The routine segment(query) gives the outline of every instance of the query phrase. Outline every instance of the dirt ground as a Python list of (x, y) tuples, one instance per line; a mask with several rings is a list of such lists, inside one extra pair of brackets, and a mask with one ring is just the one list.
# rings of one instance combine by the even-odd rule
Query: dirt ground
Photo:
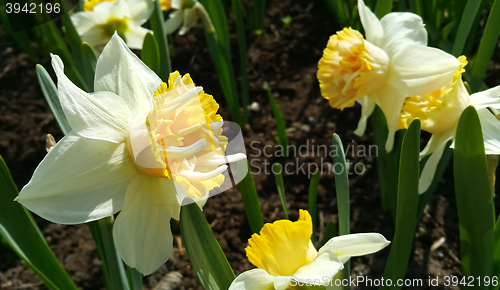
[[(351, 233), (379, 232), (392, 241), (394, 220), (390, 214), (381, 211), (380, 193), (377, 178), (375, 152), (364, 152), (359, 148), (373, 144), (371, 129), (361, 138), (353, 135), (360, 113), (359, 107), (339, 111), (331, 108), (321, 96), (316, 76), (317, 65), (329, 36), (339, 29), (323, 1), (315, 1), (312, 8), (302, 1), (274, 0), (269, 3), (265, 25), (265, 35), (248, 38), (248, 48), (250, 91), (250, 103), (256, 102), (250, 111), (250, 123), (244, 136), (265, 222), (283, 218), (283, 213), (273, 176), (265, 173), (271, 171), (271, 164), (278, 162), (283, 163), (304, 164), (305, 171), (311, 164), (324, 165), (318, 192), (318, 210), (321, 230), (330, 221), (337, 222), (334, 176), (331, 170), (332, 159), (322, 151), (317, 151), (320, 144), (332, 145), (332, 133), (338, 133), (346, 146), (351, 146), (346, 158), (353, 164), (360, 163), (356, 169), (364, 168), (363, 174), (350, 175), (351, 201)], [(18, 188), (22, 188), (29, 180), (36, 166), (44, 158), (46, 133), (50, 133), (58, 140), (63, 137), (37, 83), (35, 67), (13, 44), (12, 40), (4, 34), (0, 36), (0, 154), (7, 162)], [(445, 276), (460, 275), (458, 224), (453, 191), (453, 176), (450, 164), (417, 229), (406, 278), (424, 279), (424, 286), (429, 276), (439, 278), (442, 283)], [(70, 275), (81, 289), (105, 289), (99, 257), (87, 225), (68, 226), (50, 223), (35, 217), (49, 245)], [(238, 189), (234, 188), (209, 199), (204, 212), (236, 275), (253, 267), (246, 258), (244, 249), (251, 234), (246, 218)], [(221, 114), (226, 120), (230, 120), (214, 67), (207, 49), (202, 29), (198, 26), (183, 36), (173, 35), (172, 66), (183, 74), (189, 72), (195, 82), (216, 98), (221, 105)], [(35, 274), (15, 254), (0, 247), (0, 289), (46, 289)], [(168, 272), (177, 271), (183, 275), (180, 289), (202, 289), (191, 266), (181, 241), (179, 228), (174, 228), (174, 251), (169, 261), (153, 274), (144, 278), (144, 289), (152, 289)], [(267, 145), (269, 155), (276, 150), (276, 125), (262, 84), (268, 81), (284, 117), (292, 146), (307, 145), (301, 154), (287, 158), (267, 157), (257, 153)], [(300, 171), (284, 176), (288, 209), (292, 221), (298, 219), (298, 209), (308, 209), (308, 174)], [(367, 275), (371, 278), (381, 278), (389, 251), (389, 247), (375, 254), (351, 259), (352, 276)], [(229, 21), (235, 70), (239, 74), (235, 28), (231, 16)], [(281, 19), (289, 15), (293, 20), (287, 28)], [(47, 56), (40, 62), (52, 73)], [(441, 286), (432, 289), (454, 289)], [(440, 247), (430, 251), (432, 245)], [(429, 286), (417, 289), (431, 289)]]

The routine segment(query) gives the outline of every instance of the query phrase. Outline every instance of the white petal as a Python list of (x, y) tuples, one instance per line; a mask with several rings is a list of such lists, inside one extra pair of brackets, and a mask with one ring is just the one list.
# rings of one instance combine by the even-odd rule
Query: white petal
[(375, 103), (380, 107), (383, 112), (387, 122), (388, 130), (388, 135), (385, 147), (386, 151), (389, 152), (392, 150), (394, 142), (395, 134), (400, 115), (401, 109), (404, 103), (405, 98), (393, 87), (389, 83), (383, 88), (369, 96), (375, 98)]
[(279, 290), (283, 290), (288, 289), (290, 285), (291, 277), (287, 276), (276, 276), (278, 277), (274, 277), (274, 282), (273, 280), (274, 288), (274, 289)]
[(164, 26), (166, 34), (171, 34), (175, 31), (182, 25), (183, 19), (183, 14), (181, 10), (173, 12), (170, 14), (170, 18), (166, 21)]
[(229, 288), (229, 290), (274, 290), (273, 279), (274, 277), (268, 274), (265, 270), (261, 269), (253, 269), (248, 271), (244, 272), (235, 278)]
[[(128, 5), (131, 12), (131, 20), (137, 25), (141, 25), (145, 23), (150, 17), (155, 7), (155, 1), (151, 0), (127, 0)], [(128, 42), (128, 38), (127, 36), (127, 40)]]
[(473, 94), (470, 97), (471, 105), (472, 105), (478, 110), (488, 107), (490, 107), (500, 109), (500, 86), (496, 86), (496, 87), (480, 92)]
[(125, 37), (127, 41), (127, 45), (132, 49), (142, 49), (144, 41), (144, 39), (147, 33), (151, 33), (153, 32), (141, 26), (131, 25), (130, 24), (129, 28), (125, 34)]
[(431, 154), (436, 151), (439, 146), (443, 143), (445, 143), (449, 140), (454, 136), (455, 130), (453, 130), (440, 135), (434, 134), (432, 135), (427, 144), (425, 148), (421, 151), (420, 155), (420, 159), (427, 155)]
[(483, 134), (484, 143), (486, 154), (491, 154), (500, 155), (500, 121), (487, 109), (482, 109), (477, 111), (479, 116), (482, 128)]
[(420, 175), (419, 182), (419, 194), (423, 194), (426, 190), (427, 191), (432, 182), (434, 178), (437, 167), (444, 151), (446, 147), (448, 140), (443, 140), (443, 141), (430, 156), (424, 166)]
[(99, 22), (104, 24), (112, 17), (120, 19), (130, 18), (131, 16), (130, 10), (126, 0), (118, 0), (116, 1), (108, 1), (102, 2), (98, 4), (94, 7), (93, 11), (99, 19)]
[(365, 96), (360, 99), (357, 100), (358, 103), (361, 104), (362, 108), (361, 116), (358, 125), (357, 129), (353, 132), (358, 136), (363, 136), (366, 129), (368, 119), (373, 112), (375, 108), (375, 102), (373, 98), (369, 96)]
[(299, 269), (295, 272), (293, 276), (296, 280), (304, 282), (308, 280), (325, 282), (323, 281), (327, 276), (329, 280), (330, 279), (335, 276), (338, 272), (344, 268), (343, 264), (337, 257), (334, 253), (329, 251), (325, 251), (317, 257), (314, 261), (307, 265)]
[(91, 29), (93, 29), (96, 24), (98, 24), (96, 19), (95, 17), (95, 13), (82, 12), (78, 12), (71, 16), (71, 20), (73, 23), (79, 35), (81, 35), (87, 32)]
[(182, 0), (172, 0), (171, 3), (171, 7), (172, 9), (176, 9), (176, 10), (181, 8), (182, 4)]
[(385, 239), (385, 237), (377, 233), (362, 233), (360, 234), (352, 234), (335, 237), (331, 239), (318, 251), (318, 255), (321, 255), (326, 252), (333, 252), (343, 264), (352, 256), (361, 256), (374, 253), (386, 247), (390, 242)]
[(379, 46), (380, 42), (384, 36), (384, 32), (381, 24), (379, 20), (375, 14), (364, 4), (363, 0), (358, 0), (358, 8), (361, 22), (365, 31), (366, 39), (373, 44)]
[(81, 34), (81, 37), (82, 41), (87, 43), (97, 51), (100, 52), (105, 44), (109, 41), (109, 36), (101, 29), (96, 25), (83, 34)]
[(72, 132), (57, 143), (36, 169), (30, 182), (21, 190), (20, 194), (16, 200), (35, 213), (52, 222), (66, 224), (76, 224), (88, 222), (110, 216), (122, 209), (126, 190), (130, 182), (137, 173), (124, 144), (119, 144), (83, 138)]
[(73, 130), (82, 136), (87, 138), (108, 141), (116, 143), (124, 142), (128, 127), (128, 120), (129, 110), (121, 98), (117, 98), (111, 94), (107, 94), (91, 95), (85, 92), (72, 83), (64, 73), (64, 66), (62, 61), (57, 55), (53, 55), (52, 60), (52, 65), (56, 73), (58, 80), (58, 94), (64, 112), (69, 123)]
[(390, 67), (391, 74), (389, 80), (398, 91), (401, 94), (405, 97), (420, 95), (428, 93), (439, 89), (453, 81), (453, 76), (458, 70), (460, 63), (457, 58), (441, 50), (435, 48), (414, 44), (408, 44), (404, 50), (399, 51), (392, 57)]
[(402, 13), (394, 12), (386, 15), (379, 21), (384, 31), (384, 37), (383, 44), (381, 48), (390, 56), (394, 55), (397, 52), (405, 49), (405, 46), (412, 43), (427, 46), (427, 33), (421, 17), (412, 13)]
[(136, 269), (145, 275), (151, 274), (167, 261), (173, 249), (173, 239), (170, 227), (170, 219), (174, 218), (178, 219), (180, 211), (174, 182), (171, 179), (150, 177), (145, 175), (139, 174), (132, 181), (127, 190), (124, 206), (114, 225), (113, 232), (115, 245), (120, 256), (127, 265)]
[[(161, 84), (161, 79), (150, 69), (131, 51), (120, 37), (115, 33), (104, 49), (96, 64), (95, 85), (95, 91), (110, 91), (120, 96), (125, 100), (131, 111), (141, 107), (153, 98), (154, 92)], [(148, 111), (145, 107), (144, 111)]]

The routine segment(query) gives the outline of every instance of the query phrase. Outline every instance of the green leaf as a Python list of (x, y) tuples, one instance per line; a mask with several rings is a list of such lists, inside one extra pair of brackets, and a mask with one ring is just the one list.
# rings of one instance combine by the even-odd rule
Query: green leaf
[(312, 175), (309, 187), (309, 193), (308, 200), (309, 212), (312, 218), (313, 232), (311, 239), (314, 245), (316, 244), (317, 234), (317, 191), (319, 184), (321, 175), (321, 171), (320, 170), (316, 170)]
[(131, 290), (142, 290), (143, 288), (143, 275), (135, 269), (130, 267), (126, 266), (127, 278), (128, 278), (129, 286)]
[(48, 246), (36, 223), (30, 213), (20, 204), (13, 200), (18, 196), (18, 192), (10, 174), (8, 167), (0, 155), (0, 234), (20, 258), (40, 277), (43, 282), (49, 289), (53, 290), (77, 289), (76, 285), (72, 281), (68, 274), (61, 265)]
[(93, 90), (94, 86), (94, 84), (95, 70), (97, 61), (97, 57), (94, 51), (91, 46), (87, 43), (83, 42), (81, 46), (80, 53), (81, 51), (81, 58), (83, 69), (83, 75), (90, 89)]
[(150, 22), (152, 30), (158, 46), (160, 57), (160, 71), (159, 76), (163, 81), (167, 81), (172, 70), (171, 66), (169, 49), (167, 36), (164, 27), (164, 22), (165, 22), (163, 14), (159, 0), (155, 0), (155, 10), (150, 18)]
[(396, 207), (398, 176), (398, 156), (399, 151), (398, 146), (398, 142), (395, 142), (395, 146), (391, 152), (387, 153), (385, 149), (385, 144), (387, 139), (388, 133), (387, 125), (385, 117), (381, 109), (377, 106), (370, 117), (370, 122), (373, 129), (374, 143), (380, 149), (376, 157), (377, 163), (376, 161), (379, 182), (382, 206), (382, 211), (390, 211), (394, 213)]
[[(391, 249), (384, 273), (384, 279), (391, 279), (393, 282), (404, 278), (410, 257), (416, 225), (417, 210), (419, 197), (418, 189), (419, 177), (419, 162), (420, 140), (420, 121), (416, 118), (410, 125), (403, 139), (400, 159), (399, 176), (397, 199), (396, 220), (395, 233)], [(401, 289), (401, 286), (393, 286), (391, 287), (383, 287), (380, 289)]]
[(335, 17), (340, 27), (348, 27), (349, 25), (349, 15), (350, 15), (349, 11), (345, 5), (343, 0), (325, 0), (326, 3), (330, 11)]
[(107, 289), (114, 290), (129, 290), (128, 278), (122, 261), (117, 252), (113, 238), (113, 229), (114, 217), (112, 216), (96, 221), (87, 223), (94, 240), (103, 264), (103, 271)]
[(281, 202), (285, 219), (289, 219), (288, 213), (287, 210), (286, 198), (285, 194), (284, 183), (282, 173), (282, 166), (278, 163), (277, 162), (274, 166), (273, 174), (274, 174), (276, 184), (278, 192)]
[(473, 60), (472, 67), (472, 77), (470, 82), (470, 86), (473, 92), (477, 92), (479, 90), (485, 75), (500, 35), (500, 1), (495, 1), (490, 12), (477, 53)]
[[(474, 107), (470, 106), (465, 109), (460, 118), (456, 133), (454, 155), (454, 175), (455, 191), (459, 224), (461, 259), (463, 276), (472, 276), (491, 277), (493, 273), (493, 263), (495, 239), (494, 231), (495, 215), (494, 211), (493, 194), (489, 183), (488, 172), (481, 126), (478, 115)], [(475, 285), (474, 289), (488, 289), (483, 285)]]
[(193, 202), (181, 207), (180, 220), (180, 226), (182, 238), (189, 258), (192, 266), (196, 273), (204, 289), (223, 290), (228, 289), (235, 276), (206, 219), (198, 205)]
[(264, 21), (266, 13), (266, 0), (251, 0), (252, 3), (253, 1), (252, 15), (253, 13), (252, 26), (255, 34), (257, 35), (261, 35), (264, 31)]
[(233, 121), (239, 124), (242, 129), (245, 125), (240, 112), (240, 104), (238, 96), (236, 82), (233, 69), (230, 49), (229, 32), (226, 15), (221, 0), (200, 0), (206, 9), (216, 31), (209, 31), (205, 26), (204, 29), (207, 43), (222, 89), (224, 95), (230, 111)]
[(409, 3), (410, 11), (418, 15), (423, 17), (424, 16), (424, 12), (423, 1), (419, 0), (409, 0)]
[(141, 60), (153, 71), (158, 74), (160, 73), (160, 54), (159, 50), (158, 45), (155, 38), (152, 33), (147, 33), (144, 40), (143, 47), (141, 51)]
[[(339, 231), (339, 235), (348, 235), (350, 232), (350, 200), (349, 187), (348, 170), (347, 166), (342, 142), (340, 138), (337, 134), (333, 134), (333, 147), (336, 153), (333, 158), (333, 163), (336, 193), (338, 210)], [(350, 261), (347, 261), (344, 265), (344, 279), (349, 279), (351, 273), (350, 270)], [(340, 171), (338, 174), (335, 169), (340, 164)]]
[(266, 89), (268, 97), (273, 113), (273, 115), (276, 121), (277, 133), (279, 143), (283, 148), (283, 155), (288, 158), (288, 149), (289, 141), (288, 137), (286, 133), (286, 126), (281, 112), (273, 96), (268, 83), (264, 81), (264, 85)]
[(374, 12), (380, 20), (383, 16), (384, 16), (392, 11), (393, 1), (394, 0), (378, 0), (376, 5), (375, 8)]
[(248, 75), (247, 70), (248, 61), (247, 58), (247, 47), (245, 29), (244, 20), (245, 10), (241, 0), (232, 0), (232, 5), (235, 18), (237, 35), (238, 39), (238, 45), (240, 61), (241, 92), (241, 96), (242, 100), (241, 106), (243, 110), (243, 121), (245, 124), (248, 123), (248, 115), (249, 95)]
[(43, 66), (37, 64), (36, 69), (38, 81), (39, 83), (45, 98), (59, 125), (64, 134), (70, 133), (71, 128), (66, 118), (61, 106), (58, 95), (58, 91), (56, 86), (52, 80), (50, 76)]
[(331, 221), (328, 222), (323, 234), (323, 238), (320, 246), (322, 246), (328, 242), (329, 240), (337, 235), (337, 228), (336, 224)]
[[(247, 218), (251, 229), (253, 233), (259, 233), (264, 224), (262, 214), (259, 202), (257, 191), (252, 176), (251, 169), (247, 163), (248, 171), (247, 175), (243, 178), (239, 184), (240, 191), (242, 200)], [(240, 167), (242, 163), (238, 162), (236, 166)], [(238, 171), (243, 170), (237, 167)]]
[(465, 45), (477, 14), (481, 5), (482, 0), (468, 0), (462, 15), (453, 47), (452, 54), (457, 57), (463, 53)]

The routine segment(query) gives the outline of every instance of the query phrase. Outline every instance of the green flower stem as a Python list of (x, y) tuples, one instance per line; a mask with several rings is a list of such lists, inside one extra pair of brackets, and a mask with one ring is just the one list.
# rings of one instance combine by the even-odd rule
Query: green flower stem
[(114, 290), (128, 290), (130, 289), (124, 265), (116, 250), (113, 238), (113, 228), (114, 218), (111, 216), (100, 220), (88, 223), (89, 228), (96, 243), (97, 248), (102, 261), (105, 280), (107, 289)]
[(160, 54), (160, 72), (159, 76), (163, 81), (167, 81), (172, 70), (171, 66), (169, 49), (167, 37), (164, 27), (164, 21), (163, 12), (160, 5), (159, 0), (156, 0), (155, 3), (156, 6), (150, 19), (150, 24), (157, 42)]

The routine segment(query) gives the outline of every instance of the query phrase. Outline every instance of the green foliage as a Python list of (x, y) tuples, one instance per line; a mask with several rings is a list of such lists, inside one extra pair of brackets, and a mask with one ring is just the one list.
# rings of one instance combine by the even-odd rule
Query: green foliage
[[(264, 224), (262, 214), (259, 202), (257, 191), (252, 176), (251, 169), (247, 163), (248, 172), (244, 179), (243, 178), (239, 184), (239, 188), (246, 215), (251, 229), (253, 233), (259, 233)], [(236, 166), (241, 166), (242, 163), (238, 162)], [(238, 172), (241, 168), (238, 168)]]
[[(384, 279), (390, 279), (393, 281), (404, 278), (409, 261), (417, 220), (416, 222), (419, 195), (418, 191), (419, 177), (419, 160), (420, 138), (420, 121), (416, 118), (410, 125), (403, 139), (400, 159), (398, 191), (397, 196), (396, 222), (395, 233), (386, 267), (384, 273)], [(382, 287), (382, 289), (401, 289), (401, 287), (393, 286), (391, 287)]]
[[(495, 236), (494, 229), (495, 218), (493, 198), (493, 194), (489, 183), (488, 172), (481, 126), (479, 118), (474, 107), (470, 106), (464, 110), (460, 118), (455, 139), (454, 163), (454, 172), (455, 192), (459, 222), (462, 274), (466, 276), (483, 277), (487, 276), (491, 277), (493, 273)], [(476, 285), (475, 289), (488, 289), (483, 285)]]
[(7, 166), (0, 156), (0, 235), (10, 246), (19, 257), (40, 277), (43, 282), (50, 290), (69, 289), (78, 289), (50, 249), (32, 216), (22, 205), (13, 200), (19, 195)]
[(311, 239), (314, 245), (315, 243), (316, 245), (317, 233), (317, 191), (319, 184), (321, 175), (321, 171), (320, 170), (316, 170), (312, 175), (309, 187), (309, 193), (308, 200), (309, 212), (312, 218), (313, 232)]
[(159, 74), (161, 70), (160, 63), (160, 54), (157, 42), (155, 37), (151, 33), (147, 33), (143, 44), (143, 48), (141, 51), (141, 60), (152, 70), (156, 73)]
[(181, 207), (180, 222), (181, 233), (186, 250), (192, 266), (196, 273), (204, 289), (223, 290), (228, 289), (235, 276), (201, 209), (195, 202)]
[(277, 132), (278, 142), (283, 148), (283, 154), (286, 158), (288, 155), (288, 149), (289, 141), (288, 137), (286, 133), (286, 126), (281, 112), (273, 96), (268, 83), (266, 82), (265, 81), (264, 85), (266, 89), (268, 97), (273, 113), (273, 115), (276, 121)]
[(163, 81), (167, 81), (172, 70), (171, 66), (169, 49), (167, 36), (164, 27), (164, 22), (165, 22), (163, 14), (159, 0), (155, 0), (155, 9), (149, 21), (157, 43), (159, 51), (160, 59), (160, 69), (159, 76)]
[(241, 105), (243, 111), (242, 122), (246, 124), (248, 121), (248, 115), (249, 95), (248, 75), (247, 70), (248, 63), (247, 56), (247, 45), (246, 40), (244, 20), (245, 10), (241, 0), (232, 0), (232, 5), (235, 18), (236, 25), (236, 29), (238, 40), (238, 46), (240, 61), (241, 92), (241, 96), (242, 100)]
[[(334, 169), (336, 194), (337, 198), (338, 213), (339, 227), (339, 235), (346, 235), (350, 233), (350, 200), (349, 187), (348, 170), (347, 166), (342, 142), (340, 138), (337, 134), (333, 134), (333, 145), (336, 150), (342, 154), (334, 154), (333, 160), (334, 168), (338, 165), (340, 165), (341, 171), (338, 175)], [(344, 263), (344, 279), (349, 279), (350, 275), (350, 261)]]
[(283, 177), (282, 173), (283, 169), (281, 165), (277, 163), (274, 166), (274, 170), (273, 172), (275, 179), (276, 184), (278, 193), (279, 195), (283, 210), (284, 216), (285, 219), (289, 219), (287, 209), (286, 199), (284, 185)]

